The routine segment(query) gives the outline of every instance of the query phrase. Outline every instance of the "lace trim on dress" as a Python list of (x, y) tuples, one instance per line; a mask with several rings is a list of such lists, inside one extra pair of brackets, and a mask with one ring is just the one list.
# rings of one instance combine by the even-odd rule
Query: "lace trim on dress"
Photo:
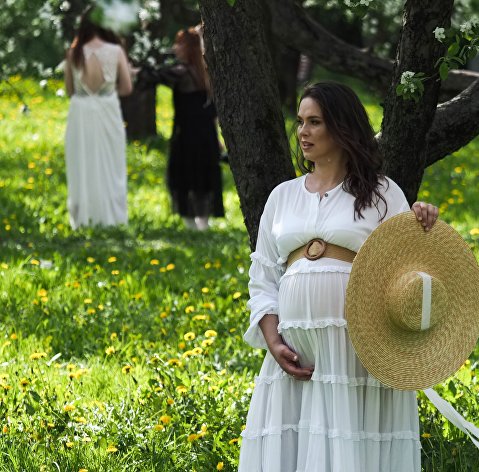
[(341, 327), (347, 327), (347, 322), (345, 319), (329, 318), (318, 320), (303, 320), (281, 321), (278, 326), (278, 333), (280, 333), (285, 329), (295, 328), (304, 330), (320, 328), (325, 328), (330, 326)]
[(299, 424), (285, 424), (280, 427), (275, 427), (265, 428), (261, 430), (253, 431), (244, 430), (241, 434), (244, 439), (256, 439), (272, 435), (281, 435), (283, 431), (291, 430), (298, 432), (301, 430), (308, 430), (309, 434), (314, 434), (326, 436), (331, 439), (338, 438), (355, 441), (369, 440), (376, 441), (408, 440), (412, 440), (420, 444), (418, 434), (413, 431), (397, 431), (389, 433), (374, 433), (361, 431), (361, 432), (344, 431), (335, 429), (327, 429), (321, 426), (311, 425), (312, 426)]
[(278, 270), (284, 271), (284, 268), (280, 265), (275, 262), (270, 260), (261, 254), (255, 251), (256, 252), (251, 253), (250, 256), (251, 260), (255, 260), (264, 266), (274, 268)]
[(303, 266), (299, 266), (295, 267), (294, 262), (291, 268), (283, 275), (286, 277), (294, 275), (303, 273), (307, 274), (314, 273), (340, 273), (351, 274), (351, 267), (345, 266), (315, 266), (309, 265), (305, 267)]
[[(372, 377), (354, 377), (331, 375), (313, 373), (311, 380), (316, 382), (346, 385), (344, 386), (353, 387), (364, 386), (388, 389), (388, 387), (382, 384), (376, 379)], [(296, 381), (284, 372), (283, 372), (270, 376), (255, 376), (255, 386), (264, 385), (270, 385), (275, 382), (283, 380), (285, 376), (290, 381)]]

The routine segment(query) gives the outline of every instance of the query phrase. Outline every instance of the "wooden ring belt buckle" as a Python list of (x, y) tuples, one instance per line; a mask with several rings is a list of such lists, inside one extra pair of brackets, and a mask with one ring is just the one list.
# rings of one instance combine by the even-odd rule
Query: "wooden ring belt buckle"
[(326, 249), (327, 243), (321, 239), (317, 238), (312, 240), (308, 242), (304, 250), (304, 257), (309, 260), (313, 261), (319, 259), (324, 253)]

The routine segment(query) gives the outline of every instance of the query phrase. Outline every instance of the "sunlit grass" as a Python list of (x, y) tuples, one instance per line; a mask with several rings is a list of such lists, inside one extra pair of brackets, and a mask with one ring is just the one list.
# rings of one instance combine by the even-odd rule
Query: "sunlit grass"
[[(128, 204), (130, 220), (128, 227), (72, 231), (68, 223), (63, 142), (68, 100), (56, 94), (62, 83), (50, 81), (44, 90), (33, 80), (17, 80), (13, 83), (22, 92), (31, 112), (22, 114), (22, 104), (5, 84), (0, 84), (0, 308), (0, 471), (171, 471), (193, 471), (236, 470), (241, 433), (252, 388), (263, 354), (247, 347), (241, 337), (249, 321), (246, 306), (249, 247), (230, 170), (224, 165), (226, 218), (215, 220), (209, 233), (196, 233), (186, 230), (178, 216), (171, 214), (164, 173), (172, 115), (170, 90), (160, 87), (158, 97), (158, 138), (150, 143), (134, 142), (128, 144)], [(440, 205), (442, 218), (455, 226), (475, 249), (479, 238), (477, 168), (479, 148), (477, 141), (427, 171), (419, 197)], [(473, 470), (479, 458), (462, 435), (452, 428), (420, 397), (425, 470)], [(477, 356), (462, 368), (458, 376), (438, 388), (462, 411), (469, 411), (469, 420), (477, 422)], [(378, 117), (374, 98), (362, 91), (369, 110)]]

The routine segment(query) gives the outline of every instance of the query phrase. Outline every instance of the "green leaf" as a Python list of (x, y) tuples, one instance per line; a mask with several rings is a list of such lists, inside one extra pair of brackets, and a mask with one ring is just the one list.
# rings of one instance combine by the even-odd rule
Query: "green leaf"
[(451, 380), (448, 384), (448, 389), (452, 394), (455, 397), (457, 390), (455, 385), (453, 381)]
[(37, 402), (41, 402), (42, 399), (40, 395), (36, 392), (32, 390), (29, 391), (29, 392), (32, 398)]
[(441, 80), (445, 80), (447, 78), (449, 71), (449, 67), (447, 63), (445, 62), (444, 62), (440, 65), (439, 69), (439, 73)]
[(228, 4), (232, 7), (235, 5), (236, 1), (237, 0), (227, 0)]
[(458, 43), (454, 43), (450, 45), (447, 52), (448, 52), (448, 55), (453, 56), (455, 56), (458, 52), (460, 50), (460, 46)]

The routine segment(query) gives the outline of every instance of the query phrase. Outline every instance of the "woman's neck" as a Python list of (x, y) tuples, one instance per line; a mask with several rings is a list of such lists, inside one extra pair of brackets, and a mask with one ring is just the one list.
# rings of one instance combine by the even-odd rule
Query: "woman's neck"
[(315, 168), (311, 173), (307, 175), (306, 182), (306, 188), (311, 192), (316, 193), (320, 193), (321, 197), (326, 192), (334, 188), (344, 181), (347, 173), (346, 165), (339, 165), (335, 163), (325, 163), (322, 165), (315, 164)]

